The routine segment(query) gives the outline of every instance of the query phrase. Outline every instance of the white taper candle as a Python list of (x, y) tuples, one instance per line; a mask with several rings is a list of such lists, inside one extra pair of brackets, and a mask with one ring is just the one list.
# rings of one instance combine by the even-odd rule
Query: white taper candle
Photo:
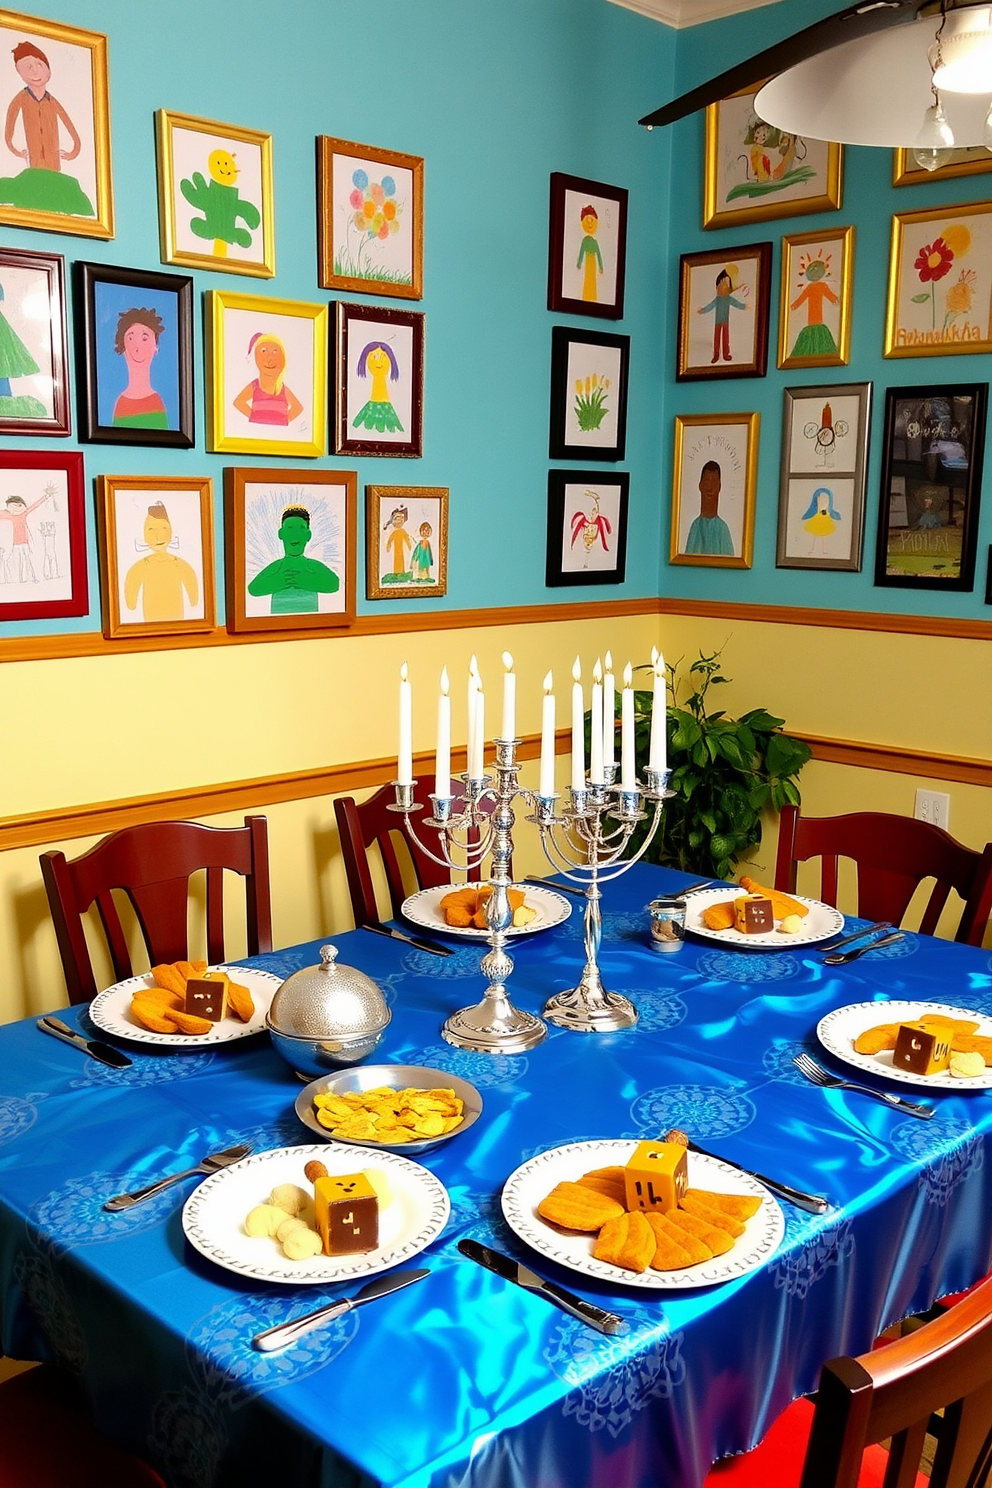
[(553, 688), (553, 675), (550, 670), (544, 680), (544, 693), (542, 703), (542, 725), (539, 794), (545, 797), (553, 796), (555, 788), (556, 717), (556, 704)]
[(649, 765), (652, 770), (663, 771), (667, 769), (667, 712), (665, 663), (662, 655), (657, 653), (654, 663), (654, 674), (649, 755)]
[(396, 780), (399, 784), (406, 785), (413, 783), (412, 763), (412, 690), (408, 675), (408, 667), (404, 661), (400, 670), (399, 699), (399, 736), (397, 770)]
[(577, 656), (572, 671), (573, 678), (571, 724), (571, 786), (573, 790), (580, 791), (585, 789), (584, 715), (584, 699), (581, 681), (581, 665)]
[(451, 793), (451, 771), (450, 758), (451, 736), (451, 705), (449, 691), (449, 677), (445, 666), (442, 670), (440, 681), (440, 692), (438, 700), (435, 781), (435, 795), (448, 797)]
[(591, 691), (590, 724), (590, 764), (589, 777), (591, 785), (602, 785), (604, 781), (603, 760), (603, 706), (604, 700), (601, 662), (597, 659), (593, 671), (593, 683)]
[(604, 765), (615, 766), (616, 758), (615, 741), (616, 685), (611, 653), (607, 651), (605, 657), (605, 668), (603, 702), (603, 735)]
[(502, 721), (500, 737), (505, 740), (515, 739), (515, 712), (516, 678), (513, 669), (513, 656), (507, 652), (502, 652), (502, 659), (505, 669), (503, 680), (502, 715)]
[(632, 668), (629, 662), (625, 667), (623, 675), (623, 687), (621, 697), (621, 788), (625, 791), (632, 791), (635, 787), (636, 776), (635, 767), (635, 745), (634, 696), (632, 682)]

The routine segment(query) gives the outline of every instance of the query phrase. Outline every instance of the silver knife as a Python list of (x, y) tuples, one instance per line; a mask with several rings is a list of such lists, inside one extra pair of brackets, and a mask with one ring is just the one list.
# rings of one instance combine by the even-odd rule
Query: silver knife
[(37, 1019), (37, 1028), (70, 1045), (82, 1050), (103, 1064), (117, 1068), (123, 1068), (132, 1064), (132, 1060), (115, 1047), (99, 1041), (90, 1040), (56, 1017), (50, 1015)]
[(364, 923), (358, 928), (374, 933), (401, 941), (414, 947), (441, 956), (448, 956), (454, 953), (451, 949), (434, 943), (430, 941), (411, 936), (393, 927), (381, 924)]
[(559, 882), (553, 879), (533, 875), (529, 875), (524, 878), (523, 882), (541, 886), (550, 890), (585, 899), (586, 895), (586, 889), (578, 885)]
[(837, 950), (866, 936), (882, 931), (890, 929), (890, 921), (882, 921), (871, 924), (837, 941), (828, 941), (819, 945), (817, 949), (824, 952)]
[(566, 1312), (604, 1334), (614, 1335), (626, 1332), (629, 1324), (619, 1315), (602, 1309), (538, 1275), (523, 1264), (489, 1247), (470, 1239), (464, 1239), (458, 1242), (458, 1249), (461, 1253), (504, 1279), (543, 1296)]
[(692, 1140), (688, 1140), (688, 1150), (697, 1154), (710, 1157), (755, 1179), (775, 1194), (801, 1209), (816, 1214), (825, 1214), (830, 1208), (830, 1202), (825, 1196), (810, 1194), (773, 1179), (722, 1156), (718, 1156), (701, 1147)]
[(390, 1273), (377, 1278), (364, 1286), (353, 1298), (341, 1300), (259, 1333), (252, 1340), (252, 1345), (257, 1351), (268, 1352), (289, 1346), (307, 1333), (341, 1316), (350, 1310), (421, 1280), (430, 1274), (429, 1269), (423, 1268)]

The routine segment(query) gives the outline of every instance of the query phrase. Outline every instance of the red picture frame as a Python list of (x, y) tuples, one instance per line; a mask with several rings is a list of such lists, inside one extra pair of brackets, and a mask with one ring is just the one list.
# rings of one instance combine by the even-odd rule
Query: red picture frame
[[(76, 452), (1, 451), (0, 456), (0, 558), (4, 581), (0, 588), (0, 621), (44, 620), (83, 616), (89, 613), (88, 577), (86, 544), (83, 454)], [(53, 591), (56, 597), (46, 598), (45, 589)], [(20, 497), (20, 509), (11, 500)]]

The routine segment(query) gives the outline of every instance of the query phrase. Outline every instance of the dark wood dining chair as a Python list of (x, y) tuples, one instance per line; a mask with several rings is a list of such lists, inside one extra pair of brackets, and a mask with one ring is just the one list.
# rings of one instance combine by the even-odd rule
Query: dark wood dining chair
[[(396, 801), (393, 785), (385, 785), (361, 805), (349, 796), (336, 798), (334, 808), (356, 926), (380, 922), (369, 856), (370, 851), (378, 849), (386, 879), (392, 917), (398, 916), (407, 893), (404, 884), (404, 866), (412, 872), (419, 888), (437, 887), (451, 883), (451, 869), (435, 862), (421, 851), (405, 831), (402, 815), (387, 808)], [(423, 839), (433, 850), (437, 850), (437, 833), (423, 827)], [(480, 870), (476, 867), (468, 872), (469, 881), (479, 882)], [(426, 810), (416, 813), (417, 829), (430, 808), (426, 801)], [(488, 800), (481, 809), (492, 811)], [(470, 840), (478, 842), (478, 833), (473, 833)]]
[(798, 863), (816, 857), (822, 858), (820, 899), (836, 907), (839, 857), (852, 859), (857, 866), (858, 915), (899, 924), (921, 882), (933, 877), (936, 881), (920, 923), (921, 933), (933, 935), (952, 887), (965, 902), (955, 940), (980, 947), (992, 908), (992, 843), (979, 852), (964, 847), (942, 829), (916, 819), (889, 814), (869, 812), (824, 818), (801, 817), (797, 807), (788, 804), (781, 811), (775, 887), (785, 892), (795, 892)]
[[(984, 1488), (992, 1468), (992, 1282), (991, 1278), (916, 1331), (861, 1356), (837, 1358), (824, 1365), (814, 1403), (799, 1399), (779, 1417), (762, 1443), (751, 1452), (719, 1462), (706, 1479), (704, 1488)], [(928, 1433), (937, 1440), (929, 1478), (920, 1469)], [(892, 1438), (888, 1452), (878, 1444)]]
[(151, 965), (189, 958), (188, 911), (191, 875), (206, 869), (206, 953), (209, 963), (221, 963), (225, 957), (223, 887), (224, 870), (239, 874), (245, 882), (248, 955), (272, 949), (270, 894), (266, 818), (252, 815), (241, 828), (215, 828), (189, 822), (148, 823), (116, 831), (71, 863), (60, 850), (41, 854), (41, 866), (71, 1004), (90, 1001), (98, 990), (82, 921), (95, 902), (108, 945), (116, 981), (135, 975), (128, 942), (112, 891), (121, 891), (132, 905)]
[(94, 1426), (76, 1381), (56, 1367), (45, 1365), (26, 1370), (0, 1384), (0, 1488), (93, 1488), (100, 1484), (110, 1488), (167, 1488), (163, 1479), (150, 1466), (105, 1438)]

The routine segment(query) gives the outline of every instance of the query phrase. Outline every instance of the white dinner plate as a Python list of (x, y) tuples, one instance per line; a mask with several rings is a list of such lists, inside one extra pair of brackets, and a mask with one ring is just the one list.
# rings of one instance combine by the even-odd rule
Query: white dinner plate
[[(202, 1255), (227, 1270), (258, 1280), (295, 1285), (327, 1284), (375, 1275), (414, 1258), (443, 1231), (451, 1208), (447, 1191), (434, 1175), (414, 1161), (391, 1152), (341, 1144), (317, 1144), (257, 1152), (203, 1180), (187, 1201), (181, 1217), (186, 1238)], [(251, 1208), (267, 1202), (273, 1187), (288, 1182), (309, 1188), (304, 1169), (310, 1160), (320, 1160), (332, 1176), (374, 1167), (386, 1173), (391, 1191), (390, 1202), (380, 1207), (378, 1248), (365, 1254), (335, 1257), (321, 1255), (297, 1262), (287, 1259), (275, 1238), (246, 1236), (242, 1225)]]
[(479, 1091), (467, 1081), (447, 1071), (424, 1066), (390, 1065), (361, 1066), (321, 1076), (307, 1084), (298, 1094), (294, 1107), (301, 1122), (324, 1141), (335, 1142), (340, 1140), (318, 1122), (313, 1102), (315, 1095), (327, 1093), (342, 1095), (349, 1092), (363, 1092), (379, 1087), (425, 1089), (440, 1088), (451, 1089), (463, 1102), (463, 1119), (459, 1126), (439, 1136), (402, 1143), (352, 1140), (352, 1145), (378, 1150), (390, 1150), (406, 1155), (413, 1155), (456, 1137), (473, 1125), (481, 1113), (483, 1104)]
[(537, 1205), (561, 1181), (574, 1181), (593, 1168), (625, 1164), (638, 1144), (630, 1139), (608, 1139), (579, 1142), (550, 1150), (521, 1165), (508, 1179), (501, 1194), (504, 1218), (520, 1239), (549, 1259), (587, 1277), (650, 1290), (680, 1290), (719, 1284), (759, 1269), (778, 1248), (786, 1229), (781, 1207), (768, 1191), (750, 1176), (714, 1158), (690, 1152), (688, 1158), (690, 1185), (719, 1192), (760, 1196), (761, 1206), (729, 1252), (681, 1271), (630, 1271), (593, 1257), (594, 1235), (568, 1232), (548, 1223), (537, 1214)]
[(808, 907), (809, 913), (802, 920), (802, 928), (794, 935), (784, 934), (777, 929), (763, 934), (745, 934), (733, 928), (721, 931), (713, 931), (703, 922), (703, 912), (711, 906), (740, 897), (748, 892), (738, 887), (723, 887), (693, 893), (687, 898), (686, 928), (699, 936), (719, 943), (754, 949), (793, 947), (814, 944), (839, 932), (844, 926), (844, 917), (839, 910), (822, 902), (796, 895), (790, 896)]
[(945, 1070), (928, 1077), (892, 1068), (892, 1050), (873, 1055), (856, 1053), (853, 1046), (854, 1040), (867, 1029), (882, 1024), (916, 1021), (924, 1014), (938, 1014), (979, 1023), (977, 1034), (986, 1037), (992, 1036), (992, 1019), (976, 1012), (932, 1002), (896, 1001), (871, 1001), (846, 1006), (827, 1014), (817, 1025), (817, 1035), (824, 1048), (837, 1058), (864, 1073), (883, 1075), (888, 1079), (920, 1088), (952, 1091), (992, 1089), (992, 1068), (987, 1067), (981, 1075), (958, 1079)]
[(133, 1016), (130, 1007), (132, 996), (155, 983), (151, 973), (133, 977), (109, 987), (94, 998), (88, 1010), (94, 1024), (104, 1032), (125, 1040), (157, 1046), (198, 1049), (241, 1039), (264, 1031), (266, 1014), (273, 997), (281, 984), (280, 978), (266, 971), (224, 965), (210, 969), (227, 971), (232, 980), (249, 988), (254, 1002), (254, 1015), (245, 1024), (231, 1014), (212, 1026), (209, 1033), (193, 1035), (179, 1033), (163, 1034), (145, 1028)]
[[(490, 932), (473, 927), (456, 927), (448, 925), (439, 906), (442, 898), (457, 886), (448, 885), (425, 889), (407, 897), (402, 906), (402, 912), (414, 924), (449, 935), (478, 940), (486, 940)], [(536, 918), (526, 925), (508, 929), (508, 937), (521, 937), (543, 931), (566, 920), (571, 913), (572, 906), (563, 896), (548, 889), (527, 884), (524, 888), (526, 905), (538, 911)]]

